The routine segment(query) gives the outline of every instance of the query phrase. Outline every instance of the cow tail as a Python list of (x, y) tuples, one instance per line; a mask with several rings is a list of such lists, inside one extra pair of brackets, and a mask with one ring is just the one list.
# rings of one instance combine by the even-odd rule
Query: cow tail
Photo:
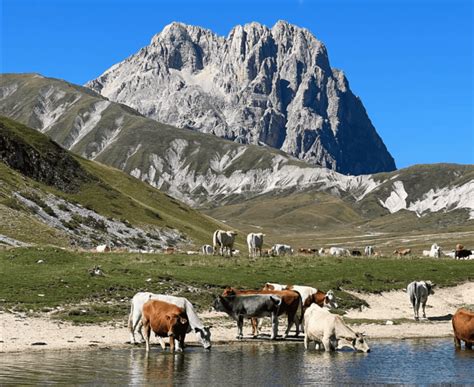
[(303, 318), (303, 301), (301, 295), (297, 292), (299, 296), (299, 300), (298, 307), (296, 313), (296, 317), (299, 322), (302, 322)]
[(415, 281), (414, 284), (412, 291), (410, 295), (410, 300), (412, 304), (415, 304), (416, 297), (417, 291), (417, 284)]
[(218, 246), (218, 242), (217, 237), (218, 231), (215, 231), (213, 235), (213, 253), (215, 256), (216, 252), (216, 246)]
[(133, 328), (133, 311), (134, 307), (133, 306), (133, 302), (131, 302), (130, 312), (128, 320), (128, 327), (131, 332)]

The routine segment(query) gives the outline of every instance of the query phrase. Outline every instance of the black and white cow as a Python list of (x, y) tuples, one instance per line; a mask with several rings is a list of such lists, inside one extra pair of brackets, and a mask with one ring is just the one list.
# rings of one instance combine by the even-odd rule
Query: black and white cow
[(407, 287), (407, 292), (414, 311), (414, 316), (415, 320), (419, 320), (419, 309), (421, 303), (423, 310), (423, 318), (427, 318), (426, 317), (425, 309), (427, 301), (429, 295), (434, 294), (433, 287), (436, 285), (429, 281), (412, 281)]
[(245, 318), (262, 317), (271, 316), (272, 324), (272, 330), (271, 339), (276, 339), (278, 332), (278, 315), (281, 302), (281, 298), (274, 295), (232, 295), (224, 297), (219, 295), (215, 300), (213, 306), (217, 311), (224, 312), (237, 321), (238, 334), (236, 338), (241, 339), (243, 336), (243, 323)]

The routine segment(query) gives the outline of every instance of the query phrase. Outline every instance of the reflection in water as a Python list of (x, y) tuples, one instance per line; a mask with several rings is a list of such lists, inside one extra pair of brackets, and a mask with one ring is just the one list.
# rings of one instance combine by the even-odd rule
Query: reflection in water
[(444, 383), (471, 383), (474, 378), (474, 351), (455, 350), (451, 339), (426, 340), (372, 341), (373, 352), (367, 354), (348, 351), (333, 353), (305, 351), (301, 343), (243, 343), (215, 346), (210, 352), (198, 347), (187, 347), (184, 353), (171, 354), (156, 347), (147, 355), (143, 347), (118, 350), (42, 352), (0, 355), (0, 384), (51, 383), (72, 384), (163, 385), (171, 386), (180, 384), (203, 385), (274, 385), (368, 383), (394, 383), (417, 384)]

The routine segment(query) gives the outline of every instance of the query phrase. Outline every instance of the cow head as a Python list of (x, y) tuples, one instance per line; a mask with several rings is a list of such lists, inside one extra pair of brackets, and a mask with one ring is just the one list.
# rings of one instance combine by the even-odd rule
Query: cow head
[(236, 231), (232, 230), (230, 231), (227, 232), (227, 233), (232, 236), (234, 236), (234, 237), (238, 235), (238, 233)]
[(353, 346), (355, 350), (367, 353), (370, 352), (370, 349), (368, 345), (366, 340), (364, 338), (364, 334), (362, 333), (356, 333), (356, 337), (352, 340), (352, 346)]
[(428, 292), (429, 295), (433, 295), (434, 294), (434, 290), (432, 289), (437, 285), (435, 284), (430, 281), (425, 281), (425, 282)]
[(332, 290), (329, 290), (326, 294), (324, 301), (324, 306), (328, 307), (329, 308), (338, 308), (338, 305), (336, 301), (336, 298)]
[(166, 319), (168, 320), (168, 325), (169, 329), (168, 332), (168, 336), (174, 336), (176, 328), (183, 328), (187, 326), (188, 322), (188, 321), (185, 317), (172, 313), (170, 313), (166, 315)]
[(234, 288), (230, 287), (226, 287), (223, 292), (222, 295), (223, 297), (234, 296), (236, 295), (236, 292)]
[(222, 312), (226, 312), (226, 310), (225, 305), (227, 304), (224, 297), (220, 295), (218, 295), (216, 299), (214, 301), (213, 306), (216, 311)]
[(201, 328), (195, 328), (195, 333), (201, 343), (205, 349), (210, 349), (211, 347), (211, 334), (210, 327), (203, 327)]

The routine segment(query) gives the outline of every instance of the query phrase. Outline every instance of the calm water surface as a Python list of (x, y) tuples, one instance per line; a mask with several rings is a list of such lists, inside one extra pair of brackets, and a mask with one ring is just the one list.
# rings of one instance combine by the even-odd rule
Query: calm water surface
[(39, 352), (15, 354), (0, 354), (0, 384), (38, 384), (137, 385), (153, 384), (178, 385), (238, 385), (257, 386), (354, 383), (358, 384), (377, 383), (429, 384), (436, 383), (455, 383), (474, 384), (474, 351), (455, 350), (451, 339), (425, 339), (427, 340), (370, 341), (372, 352), (367, 354), (350, 352), (326, 353), (304, 350), (302, 343), (246, 343), (214, 346), (209, 352), (199, 347), (187, 347), (185, 353), (172, 355), (154, 347), (147, 359), (143, 348), (112, 350)]

